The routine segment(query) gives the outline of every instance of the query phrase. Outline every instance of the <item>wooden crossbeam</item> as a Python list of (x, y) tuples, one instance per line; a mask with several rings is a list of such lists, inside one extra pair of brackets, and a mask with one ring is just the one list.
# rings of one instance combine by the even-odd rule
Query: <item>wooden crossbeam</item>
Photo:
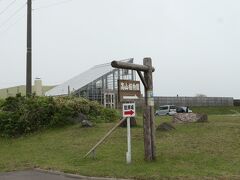
[(151, 67), (144, 65), (135, 64), (129, 63), (118, 61), (112, 61), (111, 65), (113, 66), (111, 67), (123, 69), (127, 69), (139, 71), (143, 71), (145, 72), (153, 70), (151, 71), (153, 72), (156, 70), (152, 67)]

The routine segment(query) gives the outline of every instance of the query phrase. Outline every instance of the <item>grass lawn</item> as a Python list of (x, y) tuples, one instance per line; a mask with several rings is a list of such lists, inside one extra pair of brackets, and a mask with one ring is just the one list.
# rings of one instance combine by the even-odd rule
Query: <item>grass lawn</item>
[(209, 115), (229, 115), (231, 114), (240, 115), (240, 106), (235, 106), (237, 107), (206, 107), (208, 108), (204, 107), (195, 107), (189, 108), (193, 110), (193, 112), (205, 113)]
[[(38, 167), (45, 169), (50, 169), (90, 176), (120, 177), (125, 178), (148, 179), (201, 179), (205, 178), (228, 179), (240, 179), (240, 116), (220, 115), (209, 115), (209, 123), (197, 123), (193, 124), (177, 125), (175, 131), (167, 132), (156, 132), (157, 154), (157, 161), (148, 163), (143, 160), (144, 155), (143, 146), (143, 136), (142, 119), (138, 118), (139, 127), (132, 128), (132, 157), (133, 163), (130, 165), (126, 165), (125, 156), (127, 148), (126, 135), (126, 128), (120, 128), (101, 146), (97, 150), (97, 159), (88, 158), (83, 160), (83, 157), (88, 151), (114, 124), (98, 124), (95, 128), (84, 129), (77, 125), (67, 127), (60, 129), (48, 130), (17, 139), (8, 139), (0, 138), (0, 172), (18, 170), (27, 168)], [(170, 117), (158, 117), (156, 120), (157, 124), (166, 121), (170, 121)]]

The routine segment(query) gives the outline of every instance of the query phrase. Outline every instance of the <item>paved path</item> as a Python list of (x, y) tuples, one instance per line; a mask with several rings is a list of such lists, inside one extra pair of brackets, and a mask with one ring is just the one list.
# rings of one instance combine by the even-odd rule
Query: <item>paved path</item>
[(34, 171), (22, 171), (18, 172), (4, 173), (0, 174), (0, 180), (76, 180), (76, 178), (67, 177), (62, 175), (51, 174), (42, 172)]
[(103, 178), (87, 177), (75, 175), (70, 174), (66, 174), (58, 172), (51, 172), (39, 170), (31, 170), (27, 171), (21, 171), (5, 173), (0, 173), (0, 180), (115, 180), (111, 178)]

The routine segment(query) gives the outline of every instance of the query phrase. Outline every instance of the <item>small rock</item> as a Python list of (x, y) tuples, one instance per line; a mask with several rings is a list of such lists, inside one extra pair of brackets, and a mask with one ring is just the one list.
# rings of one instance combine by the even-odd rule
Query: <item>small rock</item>
[(87, 120), (83, 120), (81, 123), (82, 127), (93, 127), (93, 126), (92, 122), (91, 122)]
[(161, 124), (157, 127), (157, 129), (155, 130), (160, 131), (168, 131), (175, 130), (175, 127), (169, 123), (165, 122)]

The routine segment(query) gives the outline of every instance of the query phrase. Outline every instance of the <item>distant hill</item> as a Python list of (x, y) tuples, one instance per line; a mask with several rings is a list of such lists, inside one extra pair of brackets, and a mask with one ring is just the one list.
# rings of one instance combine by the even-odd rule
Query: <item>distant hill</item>
[[(22, 85), (18, 86), (12, 87), (1, 89), (0, 90), (0, 99), (4, 99), (10, 96), (14, 96), (19, 93), (23, 94), (21, 95), (26, 95), (26, 87), (25, 85)], [(43, 90), (42, 88), (43, 93), (42, 95), (46, 94), (44, 93), (51, 89), (55, 87), (56, 86), (42, 86)], [(33, 92), (35, 92), (35, 86), (32, 87)]]

